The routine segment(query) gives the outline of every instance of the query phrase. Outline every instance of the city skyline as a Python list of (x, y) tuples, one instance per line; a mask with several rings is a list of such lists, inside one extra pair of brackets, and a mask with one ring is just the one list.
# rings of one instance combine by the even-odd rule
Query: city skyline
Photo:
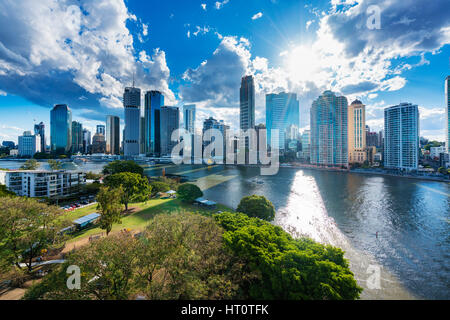
[[(0, 38), (6, 49), (15, 54), (18, 60), (1, 54), (0, 93), (0, 140), (14, 140), (17, 144), (17, 137), (39, 122), (49, 123), (48, 109), (59, 103), (69, 104), (73, 112), (73, 117), (92, 132), (99, 121), (104, 122), (104, 114), (120, 115), (120, 98), (123, 88), (131, 85), (134, 72), (137, 86), (144, 90), (160, 90), (167, 98), (167, 105), (178, 106), (189, 103), (197, 104), (197, 127), (201, 127), (201, 120), (211, 115), (237, 128), (240, 124), (236, 112), (239, 107), (239, 94), (234, 87), (239, 85), (241, 76), (254, 75), (256, 82), (256, 123), (265, 122), (264, 101), (266, 92), (296, 92), (300, 100), (300, 128), (307, 129), (309, 110), (312, 100), (327, 88), (346, 96), (350, 102), (357, 98), (366, 102), (367, 123), (376, 131), (382, 130), (383, 109), (408, 100), (419, 105), (421, 117), (421, 136), (444, 141), (445, 107), (443, 81), (448, 74), (449, 39), (444, 32), (449, 26), (437, 4), (418, 10), (412, 10), (408, 0), (397, 6), (386, 3), (381, 30), (360, 30), (354, 43), (356, 21), (365, 23), (367, 7), (372, 1), (354, 5), (336, 5), (335, 1), (323, 1), (317, 4), (284, 2), (230, 1), (219, 9), (207, 1), (205, 11), (199, 2), (159, 5), (158, 15), (145, 9), (152, 4), (130, 0), (125, 4), (120, 1), (116, 9), (103, 16), (99, 16), (96, 4), (87, 5), (85, 10), (101, 21), (117, 17), (117, 24), (111, 27), (126, 39), (110, 49), (102, 47), (113, 58), (108, 62), (101, 55), (92, 57), (101, 67), (96, 75), (92, 65), (83, 63), (82, 55), (87, 39), (70, 33), (66, 38), (78, 44), (77, 48), (60, 46), (56, 43), (59, 33), (49, 34), (26, 21), (41, 9), (46, 10), (45, 3), (17, 4), (19, 11), (4, 4), (6, 12), (23, 12), (23, 17), (9, 16), (0, 23), (20, 25), (26, 34), (37, 40), (28, 47), (19, 47), (12, 39)], [(92, 20), (82, 19), (73, 29), (91, 29)], [(55, 47), (54, 52), (48, 52), (39, 46), (47, 38)], [(94, 45), (102, 35), (112, 41), (106, 30), (100, 28), (94, 35)], [(380, 48), (367, 57), (367, 65), (361, 60), (363, 49)], [(59, 53), (66, 65), (73, 66), (73, 70), (67, 71), (54, 59)], [(62, 3), (48, 18), (53, 18), (67, 9)], [(427, 41), (419, 31), (425, 28), (433, 37)], [(37, 79), (32, 73), (42, 64), (41, 79)], [(235, 16), (239, 17), (236, 26), (230, 26), (227, 22)], [(314, 54), (321, 50), (330, 54), (330, 59)], [(23, 87), (17, 80), (27, 77), (28, 87)], [(221, 71), (226, 72), (228, 80), (223, 77), (211, 77)], [(43, 85), (59, 89), (51, 92), (41, 89)], [(28, 116), (18, 119), (11, 110)], [(171, 33), (171, 39), (164, 39), (165, 30)], [(336, 45), (345, 55), (331, 49)], [(374, 62), (373, 73), (366, 68)], [(39, 53), (33, 61), (31, 51)], [(279, 22), (277, 28), (273, 28), (274, 19)], [(394, 37), (400, 34), (406, 34), (399, 40)], [(374, 58), (377, 53), (380, 58), (378, 63)], [(340, 68), (328, 70), (334, 64)], [(126, 45), (135, 49), (128, 52)], [(433, 23), (426, 22), (431, 15)], [(45, 134), (49, 136), (49, 125)], [(417, 39), (413, 44), (409, 39)]]

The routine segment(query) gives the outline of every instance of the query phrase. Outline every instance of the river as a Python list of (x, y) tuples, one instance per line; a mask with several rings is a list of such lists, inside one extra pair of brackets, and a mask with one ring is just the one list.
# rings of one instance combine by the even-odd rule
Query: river
[[(343, 249), (358, 282), (364, 289), (362, 299), (450, 299), (450, 240), (449, 235), (450, 187), (448, 183), (425, 181), (385, 176), (379, 176), (301, 169), (281, 168), (276, 176), (259, 176), (259, 168), (214, 166), (208, 168), (203, 166), (183, 166), (165, 165), (166, 173), (183, 175), (192, 180), (203, 189), (206, 198), (236, 208), (242, 197), (254, 194), (266, 196), (275, 206), (277, 211), (275, 223), (295, 236), (308, 236), (320, 242), (334, 245)], [(99, 163), (88, 163), (77, 167), (73, 164), (67, 164), (67, 169), (100, 172), (103, 165)], [(162, 168), (146, 168), (146, 175), (161, 176)], [(14, 162), (0, 161), (0, 167), (18, 168)], [(379, 287), (376, 276), (376, 270), (380, 271)]]

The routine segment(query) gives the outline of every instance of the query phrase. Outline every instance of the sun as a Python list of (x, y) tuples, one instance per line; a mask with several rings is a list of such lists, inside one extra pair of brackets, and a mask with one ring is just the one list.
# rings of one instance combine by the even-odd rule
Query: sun
[(292, 79), (296, 81), (312, 81), (316, 78), (317, 74), (320, 70), (320, 58), (317, 53), (315, 53), (311, 47), (303, 46), (297, 46), (290, 51), (286, 56), (286, 60), (285, 65), (286, 70)]

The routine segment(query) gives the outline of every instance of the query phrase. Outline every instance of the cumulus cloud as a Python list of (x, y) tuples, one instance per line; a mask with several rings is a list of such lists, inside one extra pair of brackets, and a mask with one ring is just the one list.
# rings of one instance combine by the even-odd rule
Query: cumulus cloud
[(221, 2), (219, 1), (215, 2), (215, 7), (218, 11), (219, 10), (228, 3), (229, 3), (229, 0), (224, 0)]
[(203, 3), (202, 2), (201, 7), (205, 12), (207, 9), (207, 4)]
[[(157, 50), (150, 55), (144, 53), (137, 62), (134, 56), (133, 37), (125, 24), (129, 21), (138, 23), (136, 16), (129, 13), (124, 1), (106, 0), (93, 1), (83, 0), (67, 0), (63, 1), (49, 0), (36, 1), (26, 0), (22, 1), (0, 1), (0, 88), (11, 94), (20, 95), (37, 104), (49, 107), (56, 103), (67, 103), (74, 108), (90, 108), (94, 111), (92, 116), (104, 118), (104, 114), (109, 113), (121, 115), (121, 98), (124, 86), (131, 85), (133, 72), (136, 76), (137, 84), (144, 89), (160, 89), (167, 95), (169, 100), (175, 100), (174, 93), (167, 87), (170, 74), (163, 51)], [(142, 24), (142, 35), (148, 35), (148, 25)], [(16, 26), (12, 33), (10, 26)]]

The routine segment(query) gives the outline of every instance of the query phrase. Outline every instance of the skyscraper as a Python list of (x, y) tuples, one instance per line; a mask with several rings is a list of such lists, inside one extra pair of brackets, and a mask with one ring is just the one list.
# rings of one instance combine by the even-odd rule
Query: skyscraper
[(447, 76), (446, 80), (445, 81), (445, 99), (446, 108), (445, 115), (446, 123), (445, 121), (446, 141), (446, 152), (450, 154), (450, 76)]
[(25, 131), (22, 136), (18, 136), (18, 147), (19, 155), (22, 156), (33, 157), (36, 153), (41, 152), (41, 143), (40, 139), (41, 139), (39, 134), (31, 135), (33, 134), (29, 131)]
[(111, 116), (107, 116), (106, 125), (106, 152), (107, 154), (118, 155), (120, 154), (120, 121), (119, 117), (109, 115)]
[(419, 138), (419, 113), (418, 106), (410, 103), (402, 103), (398, 105), (386, 108), (384, 112), (385, 138), (384, 149), (385, 149), (384, 158), (384, 165), (386, 168), (390, 168), (410, 170), (416, 170), (418, 166)]
[(156, 156), (160, 155), (161, 151), (161, 143), (160, 112), (161, 108), (164, 104), (164, 97), (162, 93), (158, 91), (148, 91), (145, 95), (145, 107), (144, 111), (145, 123), (145, 152)]
[(96, 133), (99, 133), (105, 135), (105, 125), (97, 125), (96, 129)]
[(195, 132), (196, 109), (196, 104), (191, 104), (193, 105), (184, 105), (183, 110), (184, 108), (184, 126), (186, 130), (192, 134), (196, 133)]
[(140, 88), (130, 87), (125, 88), (123, 101), (125, 110), (125, 124), (124, 147), (124, 156), (134, 156), (139, 155), (140, 151), (140, 147), (139, 143), (140, 139), (140, 134), (141, 92)]
[(366, 138), (365, 107), (360, 100), (355, 100), (349, 105), (348, 110), (348, 163), (363, 163), (367, 160), (366, 153)]
[(252, 75), (246, 76), (242, 78), (241, 82), (240, 95), (240, 130), (247, 130), (255, 127), (255, 94), (254, 79)]
[[(211, 135), (206, 132), (211, 129), (216, 129), (220, 131), (223, 137), (223, 157), (225, 157), (226, 153), (226, 140), (227, 132), (230, 128), (229, 126), (225, 124), (223, 120), (218, 121), (212, 117), (209, 118), (204, 120), (203, 125), (203, 137), (204, 141), (210, 141), (205, 143), (204, 142), (203, 148), (204, 148), (211, 143), (214, 137)], [(215, 156), (216, 154), (217, 153), (213, 152), (212, 156)]]
[(45, 128), (45, 124), (42, 122), (38, 123), (40, 124), (35, 124), (34, 129), (34, 131), (35, 135), (39, 135), (40, 137), (40, 144), (41, 142), (40, 152), (44, 152), (46, 151), (46, 147)]
[(72, 121), (72, 153), (77, 154), (75, 153), (82, 152), (83, 152), (83, 131), (82, 124), (76, 121)]
[(71, 151), (72, 141), (72, 114), (70, 108), (66, 104), (54, 105), (54, 108), (50, 111), (51, 124), (50, 122), (51, 130), (51, 151), (54, 153), (67, 153)]
[(145, 117), (141, 116), (140, 119), (140, 154), (145, 155), (146, 155), (147, 152), (145, 134), (145, 127), (146, 129), (145, 122)]
[(311, 142), (311, 153), (310, 160), (311, 164), (318, 165), (348, 167), (348, 129), (347, 127), (348, 121), (347, 117), (348, 113), (348, 100), (343, 96), (337, 97), (332, 91), (326, 91), (314, 101), (310, 112)]
[(164, 106), (160, 108), (161, 125), (160, 123), (161, 133), (161, 155), (166, 156), (171, 155), (173, 149), (177, 143), (172, 141), (171, 139), (173, 131), (179, 129), (179, 107), (172, 107)]
[(91, 151), (94, 154), (105, 154), (106, 152), (106, 141), (105, 136), (101, 133), (97, 133), (93, 136), (92, 140)]
[(83, 153), (87, 154), (90, 152), (91, 140), (91, 133), (89, 130), (85, 129), (83, 129)]
[(266, 116), (267, 138), (267, 143), (271, 146), (271, 130), (275, 129), (279, 129), (279, 148), (281, 152), (285, 149), (285, 133), (288, 126), (293, 125), (299, 128), (299, 102), (297, 99), (297, 95), (293, 93), (285, 93), (283, 92), (279, 94), (270, 94), (266, 95)]

